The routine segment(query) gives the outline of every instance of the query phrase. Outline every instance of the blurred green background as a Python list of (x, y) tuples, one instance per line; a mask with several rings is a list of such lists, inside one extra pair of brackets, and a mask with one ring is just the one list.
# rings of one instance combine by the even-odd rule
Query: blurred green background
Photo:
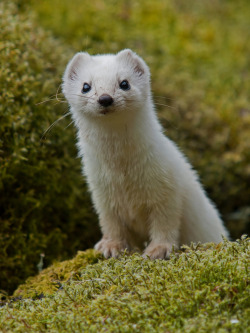
[[(36, 273), (41, 253), (45, 254), (44, 267), (56, 260), (72, 257), (76, 252), (93, 246), (100, 236), (97, 220), (81, 172), (80, 161), (77, 157), (75, 132), (69, 116), (60, 121), (43, 137), (49, 126), (69, 110), (66, 103), (56, 101), (54, 96), (60, 87), (62, 74), (69, 59), (78, 51), (86, 51), (92, 54), (117, 52), (124, 48), (131, 48), (144, 58), (150, 67), (152, 76), (152, 89), (159, 116), (168, 136), (176, 142), (197, 170), (206, 190), (219, 209), (233, 239), (249, 231), (250, 207), (250, 188), (249, 184), (250, 166), (250, 107), (249, 102), (250, 80), (249, 74), (250, 62), (250, 5), (248, 0), (208, 0), (188, 2), (184, 0), (136, 0), (132, 1), (74, 0), (12, 1), (2, 0), (0, 4), (0, 137), (0, 291), (10, 293), (27, 277)], [(37, 104), (48, 99), (47, 103)]]

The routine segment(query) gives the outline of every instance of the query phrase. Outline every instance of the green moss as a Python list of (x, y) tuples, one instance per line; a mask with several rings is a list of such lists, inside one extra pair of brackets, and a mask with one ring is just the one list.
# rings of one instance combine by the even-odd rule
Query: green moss
[[(55, 258), (62, 259), (69, 258), (79, 249), (84, 249), (91, 246), (98, 238), (97, 224), (81, 173), (80, 161), (76, 160), (75, 135), (73, 128), (64, 129), (70, 122), (69, 118), (54, 128), (52, 132), (48, 134), (46, 139), (41, 140), (44, 131), (57, 119), (68, 110), (66, 104), (54, 105), (58, 102), (54, 99), (51, 103), (37, 104), (55, 94), (61, 82), (62, 73), (70, 55), (70, 51), (50, 35), (46, 33), (35, 24), (31, 13), (27, 14), (20, 14), (16, 6), (3, 0), (0, 4), (0, 27), (1, 35), (0, 50), (1, 54), (0, 79), (0, 180), (0, 205), (1, 209), (0, 224), (0, 290), (12, 291), (29, 276), (36, 274), (41, 252), (45, 254), (44, 264), (49, 265)], [(91, 228), (86, 227), (91, 223)]]
[[(38, 300), (25, 299), (11, 303), (0, 309), (0, 326), (4, 332), (42, 332), (46, 330), (53, 332), (80, 332), (84, 331), (91, 332), (226, 332), (247, 332), (249, 325), (249, 286), (248, 275), (249, 253), (249, 239), (244, 238), (240, 241), (234, 242), (225, 241), (218, 245), (210, 244), (187, 247), (181, 252), (172, 255), (170, 261), (158, 260), (152, 261), (144, 259), (136, 253), (131, 256), (124, 255), (119, 259), (111, 259), (89, 264), (81, 269), (75, 266), (74, 260), (63, 264), (69, 271), (72, 263), (72, 272), (76, 269), (78, 273), (62, 283), (62, 287), (51, 295)], [(52, 272), (52, 267), (47, 272), (49, 280)], [(95, 253), (89, 252), (90, 257), (95, 258)], [(32, 280), (29, 287), (35, 288)], [(84, 259), (87, 254), (80, 254)], [(58, 266), (53, 266), (56, 271)]]

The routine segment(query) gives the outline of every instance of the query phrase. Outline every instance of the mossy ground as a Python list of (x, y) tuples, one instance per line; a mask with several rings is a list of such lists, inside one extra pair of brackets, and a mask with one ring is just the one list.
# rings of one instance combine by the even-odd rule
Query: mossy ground
[[(249, 239), (244, 238), (236, 242), (225, 241), (217, 245), (211, 244), (192, 246), (172, 255), (170, 261), (158, 260), (153, 261), (143, 259), (138, 253), (130, 256), (125, 254), (119, 259), (102, 260), (97, 252), (91, 251), (81, 253), (73, 260), (52, 266), (43, 272), (36, 278), (28, 280), (25, 286), (21, 287), (17, 293), (23, 296), (23, 300), (11, 302), (0, 309), (0, 325), (2, 332), (153, 332), (248, 332), (250, 323), (249, 294)], [(43, 292), (43, 298), (34, 300), (26, 297), (32, 291), (33, 295), (37, 287), (37, 293)], [(52, 285), (52, 276), (57, 280), (57, 291)], [(40, 284), (47, 279), (47, 284)]]

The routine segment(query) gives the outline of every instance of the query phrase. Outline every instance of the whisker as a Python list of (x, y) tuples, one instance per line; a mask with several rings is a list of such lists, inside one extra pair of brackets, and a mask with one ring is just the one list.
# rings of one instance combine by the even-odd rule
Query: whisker
[(63, 93), (61, 91), (59, 94), (59, 89), (60, 89), (62, 84), (60, 84), (57, 89), (56, 94), (53, 95), (48, 98), (48, 99), (41, 102), (34, 104), (37, 105), (43, 104), (50, 101), (57, 100), (58, 102), (65, 101), (65, 98), (63, 98), (58, 98), (58, 95), (63, 95), (63, 97), (64, 97)]
[(53, 95), (51, 96), (47, 99), (41, 102), (34, 104), (37, 105), (44, 104), (44, 103), (56, 100), (59, 102), (65, 102), (67, 101), (63, 98), (58, 98), (58, 97), (57, 95)]
[(175, 101), (174, 100), (173, 98), (165, 97), (166, 96), (153, 95), (153, 97), (162, 98), (163, 99)]
[(62, 116), (51, 124), (46, 130), (43, 134), (40, 140), (40, 142), (43, 140), (46, 135), (58, 122), (66, 117), (72, 113), (70, 112), (66, 113), (66, 114)]
[(76, 96), (87, 99), (94, 99), (94, 96), (93, 98), (94, 95), (90, 96), (86, 96), (77, 94), (71, 94), (71, 96)]
[(67, 103), (69, 103), (65, 100), (58, 100), (58, 103), (55, 104)]
[(61, 85), (62, 85), (61, 83), (58, 87), (56, 94), (56, 98), (58, 101), (58, 96), (59, 92), (58, 94), (60, 87), (61, 89)]
[(48, 99), (43, 101), (35, 104), (36, 105), (44, 104), (44, 103), (56, 100), (60, 102), (65, 102), (65, 100), (61, 99), (61, 100), (54, 98), (50, 98)]
[(155, 102), (154, 104), (157, 105), (163, 106), (174, 109), (176, 110), (177, 108), (176, 107), (165, 104), (163, 104)]
[(58, 103), (55, 99), (54, 101), (53, 99), (54, 103), (53, 105), (63, 104), (67, 104), (67, 101), (58, 101)]
[(74, 120), (70, 122), (64, 129), (66, 129), (74, 123)]

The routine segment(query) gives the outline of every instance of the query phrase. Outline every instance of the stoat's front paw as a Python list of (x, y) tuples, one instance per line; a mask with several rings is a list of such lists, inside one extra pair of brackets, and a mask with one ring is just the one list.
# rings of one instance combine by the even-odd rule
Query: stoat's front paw
[(128, 248), (127, 244), (125, 242), (121, 241), (114, 240), (105, 238), (103, 238), (95, 245), (95, 249), (99, 251), (103, 254), (105, 258), (113, 257), (116, 258), (120, 255), (121, 251), (123, 251)]
[(171, 245), (168, 243), (155, 243), (151, 242), (146, 248), (143, 254), (144, 259), (145, 258), (156, 259), (169, 259), (171, 251), (172, 251), (172, 245)]

